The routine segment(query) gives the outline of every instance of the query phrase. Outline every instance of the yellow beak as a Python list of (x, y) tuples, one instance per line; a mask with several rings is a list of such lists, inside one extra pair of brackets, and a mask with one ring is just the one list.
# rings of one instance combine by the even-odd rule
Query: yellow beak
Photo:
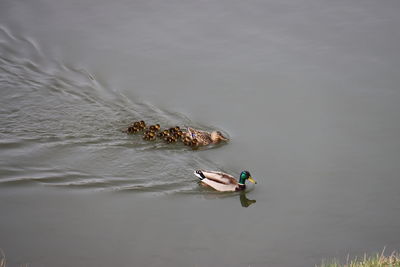
[(253, 183), (256, 184), (258, 183), (251, 177), (249, 177), (248, 180)]

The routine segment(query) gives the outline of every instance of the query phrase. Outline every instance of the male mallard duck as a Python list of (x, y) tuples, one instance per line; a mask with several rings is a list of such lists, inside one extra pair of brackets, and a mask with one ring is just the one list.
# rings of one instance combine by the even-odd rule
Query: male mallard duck
[(224, 192), (235, 191), (240, 191), (246, 189), (245, 181), (248, 180), (256, 185), (256, 181), (253, 179), (248, 171), (241, 171), (239, 182), (232, 176), (228, 174), (222, 172), (212, 171), (198, 170), (193, 173), (201, 180), (202, 183), (207, 185), (213, 188), (218, 191)]
[(221, 132), (217, 131), (213, 131), (210, 133), (206, 131), (199, 130), (192, 128), (188, 127), (187, 130), (187, 135), (189, 135), (192, 139), (196, 139), (198, 143), (198, 146), (206, 146), (206, 145), (219, 143), (221, 141), (229, 141), (229, 139), (223, 136)]

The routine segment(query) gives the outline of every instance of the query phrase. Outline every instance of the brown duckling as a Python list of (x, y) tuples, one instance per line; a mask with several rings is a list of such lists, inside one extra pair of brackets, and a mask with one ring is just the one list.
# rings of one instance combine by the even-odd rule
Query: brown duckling
[(175, 129), (176, 128), (172, 127), (168, 129), (170, 134), (171, 134), (175, 133)]
[(146, 125), (144, 121), (142, 120), (140, 121), (136, 121), (131, 125), (138, 128), (145, 128)]
[(184, 138), (182, 135), (182, 139), (181, 139), (184, 144), (189, 144), (190, 143), (192, 139), (188, 136), (184, 136)]
[(147, 139), (148, 141), (152, 141), (156, 140), (156, 135), (150, 135), (152, 134), (148, 135)]
[(144, 133), (144, 135), (147, 135), (156, 136), (156, 133), (155, 132), (150, 130), (146, 130)]
[(178, 126), (173, 127), (169, 128), (169, 132), (172, 134), (174, 134), (180, 130), (180, 127)]
[(173, 136), (168, 136), (164, 138), (164, 141), (169, 144), (172, 143), (173, 143), (177, 142), (177, 138)]
[(151, 125), (147, 128), (151, 131), (154, 131), (155, 132), (159, 130), (160, 128), (160, 124), (154, 124), (156, 125)]
[(188, 137), (186, 137), (182, 139), (183, 144), (187, 146), (191, 146), (191, 144), (192, 140)]
[(136, 133), (137, 133), (142, 130), (145, 129), (145, 123), (142, 119), (142, 121), (137, 121), (131, 124), (125, 131), (125, 132), (129, 134)]
[(192, 139), (190, 145), (192, 148), (197, 148), (199, 145), (199, 143), (197, 139)]
[(188, 136), (186, 136), (182, 138), (182, 141), (184, 145), (192, 147), (194, 149), (198, 148), (199, 144), (198, 140), (196, 139), (192, 139)]
[(132, 134), (136, 133), (140, 131), (138, 127), (133, 126), (129, 126), (125, 132), (129, 134)]
[(181, 139), (183, 136), (183, 131), (179, 130), (175, 133), (175, 136), (179, 139)]
[(158, 137), (163, 138), (169, 136), (170, 136), (170, 134), (169, 130), (165, 130), (161, 131), (158, 135)]
[(145, 140), (152, 141), (156, 139), (156, 136), (155, 132), (151, 131), (146, 131), (144, 134), (143, 139)]
[(146, 123), (142, 120), (138, 123), (140, 123), (140, 127), (141, 129), (145, 129), (146, 127)]

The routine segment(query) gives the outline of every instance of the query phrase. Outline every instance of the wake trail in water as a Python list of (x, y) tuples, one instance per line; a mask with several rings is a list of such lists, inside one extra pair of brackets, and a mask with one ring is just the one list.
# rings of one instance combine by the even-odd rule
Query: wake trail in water
[(19, 37), (0, 24), (0, 186), (22, 186), (37, 184), (60, 187), (99, 190), (170, 193), (183, 191), (196, 192), (197, 185), (192, 174), (194, 168), (219, 168), (215, 164), (200, 157), (199, 153), (194, 152), (182, 145), (170, 145), (159, 142), (147, 142), (136, 136), (127, 136), (121, 130), (134, 120), (142, 119), (149, 122), (158, 122), (163, 125), (188, 125), (205, 129), (212, 128), (194, 122), (182, 114), (161, 109), (149, 103), (131, 99), (99, 82), (94, 74), (82, 67), (70, 66), (45, 55), (36, 41), (29, 37)]

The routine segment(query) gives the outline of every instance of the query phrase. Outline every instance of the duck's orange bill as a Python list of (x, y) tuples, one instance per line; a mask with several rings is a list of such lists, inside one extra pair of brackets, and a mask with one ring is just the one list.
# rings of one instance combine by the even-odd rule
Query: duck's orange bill
[(258, 183), (251, 177), (249, 177), (248, 180), (253, 183), (256, 184)]

